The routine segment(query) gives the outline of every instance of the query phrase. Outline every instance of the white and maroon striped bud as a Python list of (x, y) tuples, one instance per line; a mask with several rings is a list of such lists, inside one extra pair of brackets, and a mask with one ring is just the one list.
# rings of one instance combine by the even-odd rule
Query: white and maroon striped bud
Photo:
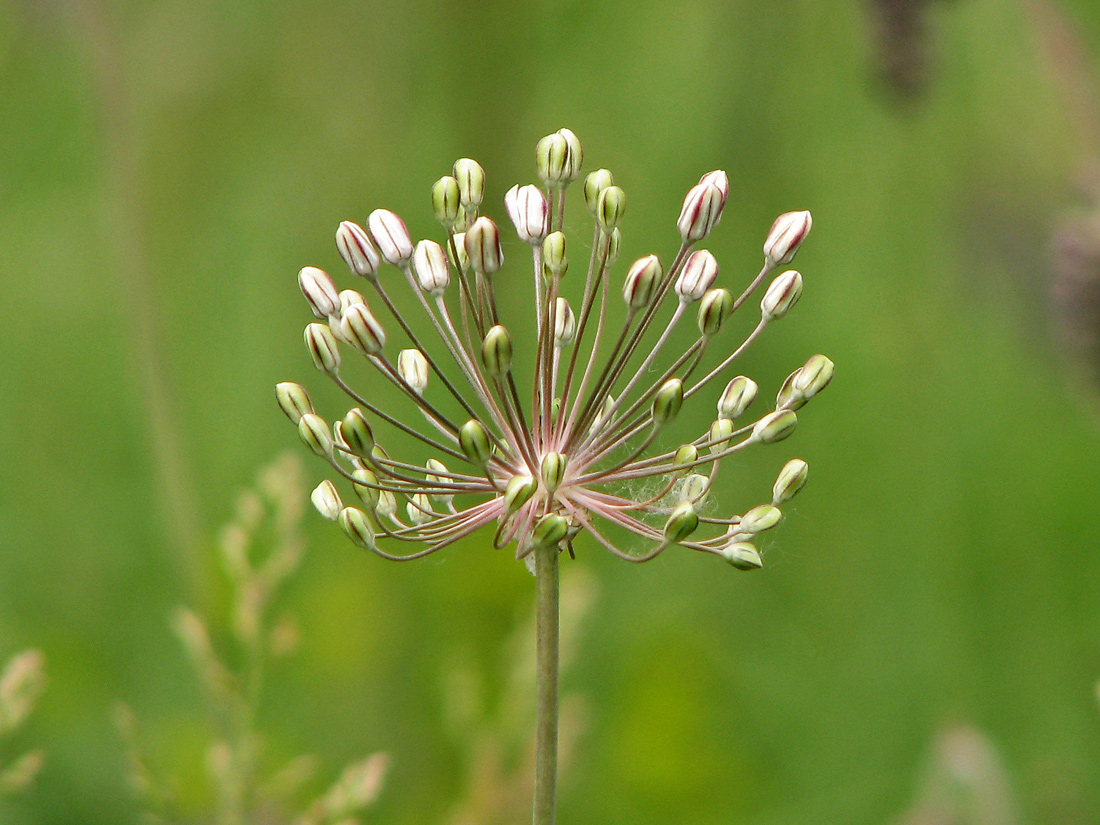
[(506, 210), (513, 223), (520, 238), (531, 245), (540, 245), (548, 232), (549, 207), (542, 192), (535, 185), (514, 185), (505, 195), (504, 199)]
[(503, 262), (503, 253), (500, 246), (499, 232), (495, 223), (487, 217), (479, 217), (469, 228), (464, 236), (464, 245), (470, 265), (475, 271), (491, 275), (499, 270)]
[(341, 337), (350, 344), (364, 353), (372, 355), (381, 351), (384, 346), (386, 337), (383, 329), (365, 304), (357, 304), (348, 307), (340, 321)]
[(369, 278), (374, 278), (381, 263), (381, 258), (379, 253), (367, 232), (355, 222), (345, 221), (340, 224), (336, 234), (336, 243), (341, 256), (351, 271), (358, 276)]
[(414, 254), (414, 247), (406, 225), (395, 213), (384, 209), (375, 209), (368, 218), (369, 231), (384, 260), (393, 265), (401, 267), (407, 264)]
[(556, 347), (561, 348), (571, 345), (575, 337), (576, 331), (576, 318), (566, 299), (558, 297), (555, 302), (554, 333), (554, 342)]
[(724, 171), (720, 170), (715, 170), (704, 175), (700, 178), (699, 183), (701, 185), (711, 184), (718, 188), (721, 194), (721, 201), (723, 208), (728, 198), (729, 190), (729, 184), (728, 177)]
[(677, 227), (684, 241), (689, 242), (701, 240), (707, 236), (720, 219), (725, 201), (724, 191), (712, 182), (698, 184), (690, 189), (683, 203), (682, 210), (677, 222)]
[(761, 302), (761, 310), (765, 319), (772, 320), (783, 317), (797, 301), (801, 295), (803, 286), (802, 277), (798, 271), (788, 270), (775, 278), (768, 288)]
[(806, 462), (800, 459), (791, 459), (784, 465), (773, 486), (773, 503), (777, 505), (792, 499), (802, 488), (805, 484), (808, 476), (808, 466)]
[(810, 212), (805, 211), (783, 213), (775, 220), (762, 249), (767, 260), (772, 266), (787, 265), (795, 256), (802, 242), (811, 229), (812, 221)]
[(626, 276), (623, 291), (623, 296), (629, 308), (637, 310), (646, 307), (652, 299), (656, 285), (663, 275), (663, 268), (657, 256), (652, 254), (639, 259), (632, 264)]
[(295, 382), (281, 382), (276, 385), (276, 395), (279, 406), (292, 422), (297, 424), (303, 414), (314, 412), (314, 407), (305, 389)]
[(458, 184), (460, 200), (463, 207), (476, 209), (483, 202), (485, 175), (484, 170), (477, 161), (467, 158), (463, 158), (456, 161), (453, 167), (453, 175)]
[(713, 255), (707, 250), (698, 250), (690, 254), (675, 284), (675, 289), (682, 302), (687, 303), (700, 299), (712, 285), (718, 274), (718, 264)]
[(429, 367), (426, 357), (417, 349), (405, 349), (399, 353), (397, 363), (397, 370), (402, 379), (418, 394), (422, 394), (428, 385)]
[(824, 355), (818, 354), (811, 357), (799, 370), (793, 386), (807, 399), (812, 398), (827, 386), (833, 378), (835, 366), (831, 360)]
[(332, 521), (337, 520), (343, 504), (335, 487), (331, 481), (326, 479), (319, 484), (311, 493), (311, 501), (318, 512), (323, 517)]
[(323, 270), (316, 267), (308, 266), (301, 269), (298, 276), (298, 282), (301, 290), (316, 317), (326, 319), (331, 315), (336, 313), (340, 306), (338, 292), (330, 276)]
[(336, 340), (330, 328), (325, 324), (315, 322), (307, 325), (304, 334), (305, 343), (317, 369), (331, 375), (335, 375), (338, 371), (341, 362), (341, 358)]
[(444, 293), (450, 282), (449, 268), (446, 254), (439, 244), (431, 240), (422, 240), (417, 243), (412, 261), (413, 268), (421, 288), (434, 296), (440, 296)]
[(720, 397), (717, 406), (719, 416), (731, 419), (736, 419), (741, 416), (754, 400), (758, 391), (758, 385), (751, 379), (743, 375), (736, 377), (730, 381)]
[(364, 296), (356, 290), (347, 289), (340, 292), (339, 297), (340, 305), (339, 312), (337, 317), (342, 317), (347, 308), (355, 304), (366, 304)]
[(453, 248), (448, 244), (449, 257), (453, 265), (459, 270), (463, 272), (469, 269), (470, 264), (468, 255), (465, 246), (465, 232), (457, 232), (453, 237), (454, 244)]

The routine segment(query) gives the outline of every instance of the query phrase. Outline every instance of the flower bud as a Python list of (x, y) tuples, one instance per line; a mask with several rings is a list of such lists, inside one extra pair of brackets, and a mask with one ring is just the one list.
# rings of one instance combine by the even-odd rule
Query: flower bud
[(540, 474), (544, 485), (549, 493), (553, 493), (560, 486), (566, 471), (568, 460), (566, 455), (558, 452), (549, 452), (543, 456), (540, 466)]
[(291, 382), (282, 382), (276, 385), (276, 395), (279, 406), (292, 422), (297, 424), (303, 414), (315, 412), (306, 390), (301, 385)]
[(683, 404), (683, 382), (678, 378), (671, 378), (664, 383), (655, 395), (652, 407), (652, 418), (654, 427), (660, 427), (674, 420), (678, 414)]
[(785, 380), (777, 394), (776, 403), (776, 409), (780, 410), (784, 409), (796, 411), (804, 406), (807, 400), (801, 392), (796, 387), (796, 382), (800, 375), (801, 367), (790, 374)]
[(737, 569), (747, 571), (762, 568), (762, 561), (758, 551), (754, 545), (748, 542), (734, 542), (723, 547), (720, 553), (729, 564)]
[(495, 223), (487, 217), (479, 217), (468, 229), (464, 237), (464, 245), (470, 265), (475, 271), (491, 275), (499, 270), (503, 262), (503, 253), (500, 246), (498, 229)]
[(773, 486), (773, 504), (778, 505), (790, 500), (800, 491), (805, 484), (808, 476), (808, 466), (806, 462), (800, 459), (791, 459), (784, 466), (780, 472)]
[(412, 261), (413, 268), (420, 286), (424, 291), (436, 296), (442, 295), (448, 286), (450, 279), (447, 257), (442, 247), (433, 240), (422, 240), (417, 243)]
[[(431, 472), (426, 473), (425, 480), (428, 485), (434, 487), (446, 487), (452, 484), (452, 479), (447, 476), (448, 470), (444, 464), (436, 459), (430, 457), (426, 463), (426, 469)], [(431, 498), (444, 505), (448, 505), (454, 500), (454, 493), (432, 493)]]
[(341, 256), (351, 271), (356, 275), (367, 278), (374, 278), (381, 263), (381, 257), (366, 231), (355, 222), (345, 221), (340, 224), (336, 233), (336, 245)]
[(693, 504), (688, 501), (683, 501), (675, 506), (664, 528), (664, 535), (666, 542), (675, 544), (680, 543), (687, 538), (697, 529), (699, 521)]
[(340, 327), (341, 337), (354, 347), (362, 352), (372, 355), (379, 353), (385, 345), (386, 337), (383, 329), (365, 304), (361, 305), (356, 304), (348, 307), (340, 321)]
[(331, 455), (333, 448), (332, 438), (329, 432), (328, 426), (324, 419), (313, 413), (305, 413), (299, 421), (298, 426), (300, 438), (316, 455), (323, 457)]
[(375, 209), (368, 218), (368, 229), (384, 260), (393, 265), (401, 267), (408, 263), (414, 252), (412, 241), (408, 231), (402, 219), (392, 212), (384, 209)]
[(595, 218), (600, 227), (608, 233), (617, 226), (625, 213), (626, 199), (625, 192), (618, 186), (611, 185), (600, 192), (596, 203)]
[(802, 242), (811, 229), (812, 223), (811, 214), (807, 211), (784, 213), (775, 220), (764, 245), (763, 251), (767, 261), (773, 266), (786, 265), (793, 260)]
[(405, 349), (400, 352), (397, 361), (397, 369), (400, 376), (417, 394), (422, 394), (428, 385), (429, 367), (426, 357), (418, 349)]
[(598, 432), (608, 420), (611, 411), (615, 404), (615, 398), (609, 394), (605, 397), (595, 418), (589, 428), (589, 434), (592, 435)]
[(443, 176), (433, 184), (431, 195), (433, 209), (438, 221), (447, 229), (453, 229), (461, 214), (461, 205), (459, 185), (457, 180), (451, 176)]
[(340, 302), (339, 317), (341, 317), (347, 308), (355, 304), (366, 304), (364, 296), (356, 290), (346, 289), (340, 292), (338, 297)]
[(623, 296), (629, 308), (637, 310), (646, 307), (651, 301), (657, 284), (663, 276), (663, 268), (657, 256), (652, 254), (639, 259), (632, 264), (626, 276), (623, 291)]
[(319, 484), (311, 493), (311, 501), (320, 515), (329, 520), (335, 521), (338, 517), (343, 504), (337, 491), (332, 482), (326, 479)]
[(608, 268), (617, 261), (619, 254), (621, 243), (621, 234), (620, 230), (617, 226), (609, 233), (602, 233), (600, 241), (601, 245), (606, 243), (605, 264)]
[(506, 486), (503, 498), (506, 516), (513, 514), (529, 501), (538, 489), (538, 482), (530, 475), (516, 475), (511, 478)]
[(724, 191), (712, 182), (698, 184), (690, 189), (685, 198), (677, 223), (677, 227), (684, 241), (691, 242), (701, 240), (707, 236), (720, 219), (725, 201)]
[(536, 147), (536, 166), (539, 177), (546, 184), (552, 186), (559, 186), (566, 181), (569, 170), (569, 147), (568, 143), (563, 135), (557, 133), (541, 138)]
[(576, 318), (565, 298), (557, 297), (555, 303), (554, 330), (554, 342), (556, 347), (561, 348), (571, 345), (575, 337), (576, 331)]
[[(453, 238), (454, 246), (448, 245), (448, 249), (451, 259), (451, 263), (461, 271), (466, 271), (470, 267), (469, 258), (465, 246), (465, 232), (455, 233)], [(454, 258), (457, 254), (457, 260)]]
[(480, 164), (470, 158), (463, 158), (456, 161), (453, 168), (453, 175), (458, 185), (461, 204), (465, 207), (477, 207), (483, 202), (485, 173)]
[(710, 288), (718, 274), (718, 264), (713, 255), (707, 250), (698, 250), (689, 255), (675, 285), (675, 289), (682, 302), (686, 303), (697, 300)]
[(354, 470), (352, 474), (354, 478), (363, 483), (353, 483), (354, 491), (360, 500), (370, 511), (374, 511), (378, 505), (380, 492), (377, 487), (378, 479), (374, 472), (367, 468), (360, 467)]
[(713, 422), (708, 433), (708, 440), (712, 442), (709, 449), (710, 453), (712, 454), (725, 448), (728, 444), (732, 436), (734, 429), (732, 420), (724, 417), (720, 417)]
[(308, 266), (301, 269), (298, 276), (298, 282), (301, 290), (316, 317), (323, 320), (336, 313), (339, 306), (338, 292), (331, 278), (325, 271), (316, 267)]
[(799, 390), (806, 399), (812, 398), (829, 384), (834, 374), (834, 363), (826, 356), (818, 354), (811, 357), (798, 371), (798, 376), (794, 382), (795, 389)]
[(698, 506), (705, 504), (710, 486), (710, 480), (708, 476), (698, 473), (691, 473), (684, 478), (680, 486), (679, 494), (682, 501), (687, 501)]
[(754, 426), (752, 434), (753, 438), (763, 443), (773, 443), (789, 437), (793, 432), (797, 423), (797, 417), (795, 412), (791, 410), (777, 410), (762, 417)]
[(430, 502), (427, 495), (420, 493), (415, 493), (406, 504), (406, 512), (411, 522), (416, 525), (421, 525), (429, 521), (433, 518)]
[(514, 185), (505, 195), (504, 199), (506, 210), (515, 227), (520, 238), (532, 246), (541, 244), (548, 231), (549, 207), (541, 190), (533, 185)]
[(554, 276), (559, 277), (565, 273), (568, 267), (568, 263), (565, 252), (566, 248), (566, 237), (561, 231), (556, 231), (547, 235), (542, 245), (543, 265), (545, 270)]
[(801, 274), (794, 270), (788, 270), (775, 278), (769, 286), (761, 302), (761, 310), (764, 317), (769, 320), (782, 318), (797, 301), (801, 295), (803, 283)]
[(352, 542), (361, 548), (373, 551), (376, 547), (374, 532), (365, 513), (357, 508), (351, 507), (345, 507), (339, 512), (338, 521), (342, 529)]
[(341, 359), (336, 340), (330, 328), (325, 324), (315, 322), (310, 324), (305, 328), (304, 339), (315, 366), (318, 370), (334, 376), (338, 371)]
[(605, 189), (613, 185), (613, 175), (608, 169), (600, 169), (591, 173), (586, 177), (583, 189), (584, 197), (587, 208), (594, 215), (596, 214), (599, 195)]
[(472, 464), (482, 467), (486, 467), (492, 455), (492, 444), (483, 426), (476, 419), (470, 419), (459, 429), (459, 444), (462, 451)]
[(512, 344), (510, 335), (505, 327), (498, 324), (488, 330), (482, 344), (482, 362), (488, 374), (494, 378), (499, 378), (510, 372), (512, 361)]
[(750, 379), (744, 376), (737, 376), (728, 383), (719, 400), (717, 406), (719, 416), (734, 419), (740, 417), (756, 397), (758, 390), (758, 385)]
[(704, 294), (699, 306), (697, 318), (698, 327), (702, 336), (710, 337), (718, 333), (724, 323), (732, 313), (734, 304), (733, 296), (729, 291), (723, 288), (709, 290)]
[(728, 177), (724, 171), (720, 170), (715, 170), (704, 175), (700, 178), (699, 183), (701, 185), (709, 184), (715, 186), (721, 192), (721, 201), (723, 208), (729, 195), (729, 184)]
[(364, 460), (371, 460), (373, 450), (376, 445), (372, 430), (362, 410), (357, 407), (348, 411), (341, 421), (340, 431), (345, 445), (350, 453)]
[[(680, 446), (676, 452), (672, 463), (677, 466), (692, 464), (699, 458), (698, 448), (694, 445), (689, 443)], [(686, 469), (674, 471), (681, 475), (689, 471)]]
[(567, 537), (569, 526), (565, 518), (555, 513), (550, 513), (540, 518), (532, 532), (530, 543), (534, 548), (543, 548), (555, 546)]
[(563, 183), (571, 182), (579, 178), (580, 170), (583, 163), (583, 146), (573, 131), (566, 128), (558, 129), (557, 134), (565, 138), (569, 151), (568, 160), (564, 172)]
[(763, 504), (749, 510), (741, 519), (738, 529), (740, 533), (755, 534), (768, 530), (778, 524), (782, 516), (780, 509), (772, 504)]

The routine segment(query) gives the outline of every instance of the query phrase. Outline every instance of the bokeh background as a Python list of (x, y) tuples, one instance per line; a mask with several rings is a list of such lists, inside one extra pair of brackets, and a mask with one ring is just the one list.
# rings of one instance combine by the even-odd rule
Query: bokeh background
[[(338, 402), (301, 347), (301, 328), (310, 318), (293, 279), (305, 263), (343, 273), (331, 237), (337, 223), (385, 205), (404, 216), (415, 237), (437, 236), (427, 189), (459, 156), (477, 157), (488, 171), (489, 215), (504, 219), (499, 198), (511, 183), (532, 180), (534, 142), (565, 125), (586, 145), (585, 172), (606, 165), (630, 197), (620, 266), (651, 250), (670, 257), (682, 193), (708, 169), (728, 170), (732, 195), (709, 245), (730, 288), (756, 274), (764, 234), (778, 212), (810, 208), (816, 224), (797, 261), (807, 283), (802, 302), (743, 362), (767, 393), (815, 351), (833, 357), (838, 375), (787, 442), (745, 457), (711, 496), (727, 511), (758, 504), (786, 457), (807, 459), (812, 480), (765, 546), (765, 570), (742, 575), (711, 559), (671, 551), (646, 566), (625, 565), (583, 541), (574, 564), (591, 598), (564, 687), (584, 704), (558, 807), (562, 823), (923, 824), (1100, 822), (1100, 432), (1095, 398), (1100, 317), (1095, 157), (1100, 157), (1100, 8), (1091, 0), (684, 0), (484, 2), (0, 0), (0, 404), (0, 657), (33, 647), (44, 652), (49, 684), (33, 716), (4, 753), (42, 747), (47, 762), (31, 790), (3, 802), (4, 823), (137, 822), (112, 708), (122, 700), (134, 710), (151, 768), (174, 781), (183, 821), (216, 821), (203, 755), (217, 729), (169, 621), (183, 603), (207, 618), (222, 645), (229, 597), (215, 542), (241, 488), (286, 449), (301, 456), (309, 485), (324, 477), (272, 400), (276, 381), (301, 380), (331, 414)], [(297, 653), (272, 664), (259, 714), (268, 765), (306, 751), (319, 756), (318, 793), (343, 763), (380, 750), (392, 766), (369, 823), (448, 823), (469, 800), (481, 741), (517, 739), (501, 719), (534, 588), (522, 564), (474, 539), (417, 564), (394, 565), (356, 551), (332, 525), (306, 512), (307, 557), (277, 606), (298, 625)], [(455, 694), (462, 679), (483, 683), (490, 711), (455, 728)], [(708, 425), (710, 403), (685, 407), (686, 429)], [(508, 293), (506, 314), (526, 311), (526, 291)], [(587, 243), (587, 217), (578, 209), (569, 220)]]

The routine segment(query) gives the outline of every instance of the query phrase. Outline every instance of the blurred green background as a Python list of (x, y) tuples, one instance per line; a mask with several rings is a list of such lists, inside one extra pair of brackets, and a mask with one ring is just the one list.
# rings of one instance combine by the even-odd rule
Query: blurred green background
[[(1090, 823), (1100, 822), (1100, 434), (1092, 389), (1060, 339), (1051, 291), (1057, 226), (1082, 203), (1074, 183), (1100, 146), (1089, 108), (1099, 96), (1100, 10), (1092, 0), (869, 2), (832, 0), (449, 3), (0, 0), (0, 270), (3, 274), (0, 445), (0, 657), (34, 646), (46, 655), (49, 689), (12, 748), (43, 747), (47, 763), (32, 790), (3, 804), (4, 823), (136, 822), (111, 708), (121, 699), (136, 711), (151, 764), (178, 777), (182, 807), (200, 822), (209, 790), (201, 760), (213, 727), (168, 619), (180, 603), (223, 621), (227, 599), (214, 539), (258, 469), (289, 448), (303, 458), (310, 485), (324, 477), (272, 400), (276, 381), (301, 380), (330, 414), (338, 402), (300, 344), (308, 313), (293, 279), (302, 264), (321, 265), (350, 287), (331, 240), (336, 224), (384, 205), (403, 215), (415, 237), (438, 237), (427, 189), (461, 155), (479, 159), (488, 172), (487, 214), (503, 220), (499, 198), (512, 183), (533, 180), (533, 144), (565, 125), (585, 143), (585, 172), (606, 165), (630, 197), (619, 272), (642, 253), (673, 254), (683, 192), (709, 169), (727, 169), (732, 191), (722, 223), (708, 242), (731, 289), (755, 275), (769, 222), (787, 209), (812, 209), (816, 226), (797, 260), (807, 284), (802, 302), (743, 362), (767, 394), (815, 351), (837, 362), (837, 380), (807, 410), (793, 439), (745, 457), (711, 496), (727, 511), (758, 504), (786, 457), (807, 459), (812, 479), (766, 547), (764, 571), (742, 576), (713, 559), (670, 551), (648, 565), (624, 565), (587, 541), (577, 551), (596, 592), (564, 687), (585, 697), (586, 719), (559, 798), (561, 823), (894, 823), (925, 795), (940, 733), (974, 726), (996, 759), (1014, 814), (963, 822)], [(522, 565), (475, 539), (416, 564), (394, 565), (356, 551), (332, 525), (307, 512), (308, 557), (279, 607), (298, 618), (299, 652), (273, 666), (260, 720), (271, 760), (316, 752), (326, 775), (370, 751), (389, 751), (392, 768), (370, 823), (446, 822), (465, 789), (471, 752), (448, 726), (448, 675), (457, 661), (503, 690), (511, 639), (524, 624), (534, 587)], [(685, 430), (707, 426), (711, 402), (685, 407)], [(526, 292), (507, 296), (505, 316), (524, 317)], [(578, 209), (570, 220), (587, 243), (587, 220)]]

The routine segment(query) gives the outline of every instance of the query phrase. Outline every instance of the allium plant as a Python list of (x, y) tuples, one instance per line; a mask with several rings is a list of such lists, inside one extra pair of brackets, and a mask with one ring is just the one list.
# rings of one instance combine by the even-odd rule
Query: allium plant
[[(506, 274), (498, 224), (481, 213), (485, 175), (479, 163), (463, 158), (431, 188), (431, 201), (446, 238), (414, 242), (401, 218), (382, 208), (370, 213), (366, 228), (346, 221), (336, 230), (337, 249), (352, 273), (366, 281), (372, 297), (337, 288), (328, 273), (312, 266), (300, 270), (299, 284), (318, 321), (307, 325), (304, 340), (315, 363), (356, 405), (329, 426), (298, 383), (278, 384), (277, 399), (308, 447), (349, 483), (361, 506), (346, 506), (332, 481), (323, 481), (311, 496), (318, 511), (338, 524), (355, 544), (390, 560), (424, 557), (494, 524), (493, 546), (511, 546), (536, 574), (539, 685), (536, 733), (535, 824), (553, 823), (557, 718), (557, 563), (582, 533), (624, 561), (645, 562), (673, 546), (715, 555), (744, 571), (762, 566), (754, 538), (780, 521), (780, 508), (806, 481), (806, 463), (789, 460), (774, 484), (770, 500), (740, 515), (714, 516), (704, 507), (721, 460), (757, 444), (776, 443), (793, 433), (797, 410), (830, 382), (833, 362), (817, 354), (786, 378), (774, 407), (751, 421), (743, 420), (759, 389), (749, 377), (730, 374), (735, 361), (768, 325), (784, 316), (802, 294), (802, 276), (792, 269), (773, 274), (791, 262), (812, 225), (808, 211), (781, 214), (765, 238), (763, 268), (738, 296), (716, 283), (719, 266), (711, 252), (695, 248), (718, 224), (729, 192), (723, 171), (708, 172), (688, 192), (677, 220), (680, 246), (666, 266), (656, 254), (644, 255), (614, 276), (627, 197), (606, 168), (591, 172), (583, 182), (583, 199), (596, 224), (590, 248), (563, 235), (567, 187), (581, 176), (582, 148), (574, 133), (565, 128), (538, 141), (535, 160), (542, 185), (513, 186), (504, 196), (505, 211), (519, 238), (530, 247), (534, 318), (501, 318), (496, 292), (521, 289), (518, 274)], [(687, 400), (707, 395), (718, 413), (709, 428), (684, 444), (656, 446)], [(344, 382), (341, 352), (355, 352), (418, 411), (420, 426), (376, 387), (361, 391)], [(434, 454), (422, 463), (393, 459), (374, 437), (379, 422), (420, 442)], [(384, 264), (401, 272), (427, 319), (429, 341), (398, 306)], [(754, 328), (733, 345), (721, 334), (729, 319), (768, 279)], [(409, 344), (395, 354), (372, 306), (383, 308)], [(699, 336), (680, 354), (668, 353), (677, 327), (694, 320)], [(589, 259), (582, 285), (568, 279), (567, 244)], [(609, 320), (609, 304), (621, 294), (626, 316), (618, 329)], [(529, 382), (512, 367), (522, 360), (534, 362)], [(382, 538), (414, 548), (401, 553), (378, 546)]]

